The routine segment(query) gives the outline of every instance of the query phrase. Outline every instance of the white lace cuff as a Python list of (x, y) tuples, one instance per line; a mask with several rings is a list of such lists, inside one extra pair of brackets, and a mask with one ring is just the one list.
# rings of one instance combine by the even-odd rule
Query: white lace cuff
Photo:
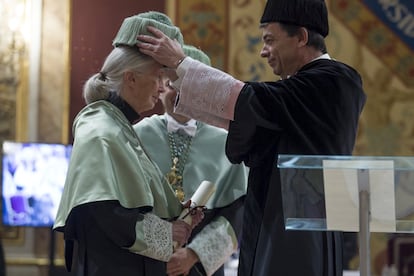
[(132, 252), (149, 257), (155, 259), (167, 262), (170, 258), (173, 253), (172, 228), (172, 224), (170, 222), (163, 220), (157, 216), (150, 213), (146, 213), (142, 221), (138, 221), (136, 224), (136, 240), (134, 244), (128, 249)]
[(207, 275), (211, 275), (221, 266), (225, 263), (228, 259), (237, 249), (238, 245), (235, 233), (229, 222), (224, 217), (220, 217), (206, 226), (205, 226), (201, 232), (197, 235), (187, 247), (193, 250), (198, 256)]
[(179, 90), (179, 100), (175, 108), (174, 112), (183, 114), (189, 117), (223, 128), (228, 128), (229, 120), (234, 120), (234, 110), (236, 102), (244, 83), (234, 78), (230, 75), (217, 69), (208, 66), (194, 59), (187, 57), (180, 65), (177, 70), (178, 79), (173, 84)]

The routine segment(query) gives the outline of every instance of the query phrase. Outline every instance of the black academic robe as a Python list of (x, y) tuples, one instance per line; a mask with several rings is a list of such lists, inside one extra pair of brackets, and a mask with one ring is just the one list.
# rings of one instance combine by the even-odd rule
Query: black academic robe
[(334, 276), (342, 275), (342, 232), (285, 231), (282, 203), (281, 186), (279, 171), (276, 165), (278, 154), (319, 155), (351, 155), (355, 142), (359, 117), (366, 100), (359, 74), (347, 65), (329, 59), (319, 59), (306, 65), (293, 76), (282, 81), (263, 83), (247, 83), (243, 88), (236, 103), (234, 120), (230, 124), (226, 148), (226, 154), (233, 163), (244, 162), (250, 168), (247, 195), (245, 201), (245, 210), (238, 275), (271, 276)]
[[(70, 213), (64, 233), (65, 241), (65, 254), (67, 269), (78, 276), (91, 275), (102, 276), (127, 275), (141, 275), (162, 276), (166, 275), (166, 263), (141, 255), (133, 253), (123, 248), (130, 247), (135, 240), (135, 225), (137, 220), (143, 219), (143, 213), (148, 212), (144, 208), (128, 209), (121, 207), (118, 201), (107, 201), (93, 202), (75, 207)], [(233, 225), (237, 235), (240, 233), (243, 207), (243, 196), (234, 202), (221, 208), (206, 210), (204, 219), (192, 232), (192, 238), (207, 224), (215, 217), (219, 215), (226, 217)], [(201, 263), (196, 263), (187, 276), (201, 276), (206, 274)], [(224, 276), (224, 268), (222, 265), (213, 275), (218, 276)]]
[(143, 219), (143, 214), (149, 211), (144, 208), (124, 208), (115, 200), (107, 200), (83, 204), (75, 207), (71, 211), (64, 229), (58, 229), (58, 231), (64, 231), (66, 264), (68, 271), (73, 271), (73, 275), (82, 276), (108, 276), (121, 275), (125, 276), (142, 275), (166, 275), (166, 263), (161, 261), (138, 254), (133, 253), (126, 249), (131, 246), (135, 242), (136, 236), (135, 226), (136, 222)]

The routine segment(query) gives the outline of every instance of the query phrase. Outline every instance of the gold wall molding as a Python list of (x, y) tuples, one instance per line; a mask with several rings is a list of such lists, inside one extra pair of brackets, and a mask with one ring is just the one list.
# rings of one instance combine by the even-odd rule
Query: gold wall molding
[[(23, 258), (19, 257), (21, 258), (11, 258), (7, 259), (7, 265), (24, 266), (49, 266), (50, 264), (50, 259), (48, 258)], [(65, 260), (61, 258), (54, 260), (54, 265), (59, 266), (65, 266)]]

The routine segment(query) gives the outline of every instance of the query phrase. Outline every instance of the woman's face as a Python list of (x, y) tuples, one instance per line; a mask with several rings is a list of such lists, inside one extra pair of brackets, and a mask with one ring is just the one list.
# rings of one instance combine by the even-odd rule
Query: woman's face
[(135, 104), (131, 104), (138, 113), (141, 113), (152, 109), (158, 101), (160, 94), (164, 92), (164, 86), (162, 85), (163, 75), (163, 67), (157, 63), (152, 66), (145, 72), (133, 72), (133, 81), (129, 82), (133, 91), (134, 98), (133, 103)]

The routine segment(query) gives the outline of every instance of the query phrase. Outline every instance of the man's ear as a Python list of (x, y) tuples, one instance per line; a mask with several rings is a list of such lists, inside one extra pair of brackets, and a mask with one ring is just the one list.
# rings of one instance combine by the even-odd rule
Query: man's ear
[(309, 37), (309, 34), (307, 29), (303, 27), (301, 27), (299, 31), (298, 36), (299, 43), (302, 47), (303, 46), (307, 45)]

